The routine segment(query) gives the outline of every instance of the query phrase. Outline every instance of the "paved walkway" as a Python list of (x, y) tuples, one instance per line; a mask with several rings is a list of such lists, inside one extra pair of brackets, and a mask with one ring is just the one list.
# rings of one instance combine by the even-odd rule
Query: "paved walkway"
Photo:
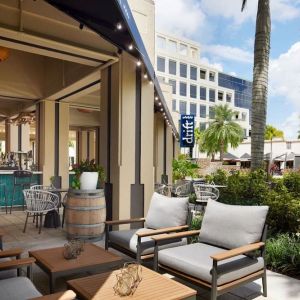
[[(4, 229), (6, 233), (4, 240), (4, 247), (5, 249), (13, 247), (22, 247), (25, 251), (37, 249), (61, 246), (66, 243), (66, 238), (65, 231), (60, 228), (58, 229), (51, 229), (43, 228), (40, 236), (38, 233), (38, 229), (29, 221), (26, 234), (22, 232), (25, 220), (25, 213), (17, 211), (10, 215), (0, 212), (0, 227)], [(300, 300), (300, 281), (283, 275), (268, 271), (268, 297), (266, 298), (261, 295), (261, 280), (245, 285), (219, 297), (218, 300), (275, 300)], [(38, 289), (44, 294), (48, 294), (48, 279), (46, 274), (36, 266), (34, 268), (34, 282)], [(210, 298), (208, 292), (194, 286), (190, 286), (198, 290), (197, 300), (209, 300)], [(65, 289), (65, 277), (57, 283), (59, 289)], [(130, 258), (124, 256), (124, 259), (130, 260)], [(96, 244), (103, 245), (103, 241)]]

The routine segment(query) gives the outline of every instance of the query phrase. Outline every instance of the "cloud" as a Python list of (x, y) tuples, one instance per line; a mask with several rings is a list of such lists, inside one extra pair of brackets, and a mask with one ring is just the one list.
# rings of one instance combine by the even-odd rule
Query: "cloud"
[(298, 131), (300, 128), (300, 115), (298, 112), (294, 112), (281, 124), (280, 128), (284, 131), (285, 138), (287, 139), (296, 138), (298, 135)]
[(213, 63), (206, 57), (201, 57), (201, 59), (200, 60), (202, 64), (213, 68), (219, 71), (219, 72), (223, 72), (223, 65), (220, 63)]
[[(221, 0), (201, 0), (201, 7), (205, 14), (212, 16), (220, 16), (228, 19), (232, 19), (236, 25), (242, 24), (244, 22), (250, 20), (255, 21), (256, 17), (257, 9), (257, 5), (258, 1), (248, 0), (244, 11), (241, 13), (241, 0), (219, 1)], [(271, 8), (271, 12), (272, 20), (281, 22), (289, 20), (295, 19), (300, 16), (299, 1), (291, 0), (276, 0), (274, 1), (270, 1)]]
[(199, 1), (195, 0), (156, 0), (156, 21), (157, 29), (166, 31), (176, 35), (190, 37), (198, 33), (201, 28), (206, 26), (206, 18), (205, 14), (201, 10)]
[(269, 83), (270, 91), (270, 95), (284, 98), (297, 109), (300, 110), (300, 103), (299, 99), (300, 93), (300, 54), (300, 42), (296, 42), (298, 43), (293, 44), (289, 50), (285, 53), (280, 55), (277, 59), (271, 60), (269, 74), (270, 72), (270, 85)]
[(224, 45), (207, 45), (203, 47), (203, 51), (214, 57), (221, 59), (239, 62), (246, 63), (252, 63), (253, 61), (253, 53), (242, 49), (240, 48)]

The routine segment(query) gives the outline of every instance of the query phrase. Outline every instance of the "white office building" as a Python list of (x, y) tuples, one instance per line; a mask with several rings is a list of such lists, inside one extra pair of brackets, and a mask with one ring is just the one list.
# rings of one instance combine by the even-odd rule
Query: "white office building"
[(199, 44), (193, 41), (176, 37), (164, 33), (156, 32), (156, 72), (159, 80), (172, 86), (172, 103), (169, 103), (175, 124), (179, 125), (180, 114), (195, 114), (196, 126), (203, 130), (207, 127), (209, 123), (214, 117), (213, 106), (227, 103), (236, 113), (235, 117), (244, 130), (245, 137), (249, 136), (250, 127), (249, 116), (249, 110), (251, 103), (251, 82), (226, 74), (220, 72), (211, 66), (203, 64), (200, 59), (201, 55), (201, 48)]

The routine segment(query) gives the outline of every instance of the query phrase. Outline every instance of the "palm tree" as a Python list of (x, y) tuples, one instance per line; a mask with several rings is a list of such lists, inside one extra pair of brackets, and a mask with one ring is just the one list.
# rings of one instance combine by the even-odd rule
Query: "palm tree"
[(220, 152), (220, 160), (223, 161), (224, 154), (227, 150), (229, 144), (234, 148), (238, 147), (241, 142), (243, 138), (243, 130), (241, 126), (237, 123), (232, 120), (235, 114), (233, 110), (227, 105), (218, 105), (214, 107), (215, 115), (215, 119), (210, 124), (208, 128), (204, 131), (203, 135), (203, 139), (204, 149), (207, 149), (211, 154), (216, 152)]
[[(252, 102), (251, 140), (251, 167), (253, 170), (263, 167), (264, 149), (264, 135), (266, 123), (267, 98), (268, 88), (268, 77), (269, 61), (270, 45), (271, 25), (270, 4), (270, 0), (258, 0), (258, 6), (256, 22), (256, 27), (254, 51), (253, 85), (252, 92), (253, 97)], [(248, 0), (242, 0), (242, 11), (243, 11)]]
[(276, 138), (283, 138), (284, 136), (284, 135), (283, 131), (279, 130), (274, 127), (270, 125), (266, 125), (264, 139), (266, 140), (270, 140), (271, 144), (270, 158), (269, 167), (270, 168), (272, 160), (273, 146), (273, 139)]

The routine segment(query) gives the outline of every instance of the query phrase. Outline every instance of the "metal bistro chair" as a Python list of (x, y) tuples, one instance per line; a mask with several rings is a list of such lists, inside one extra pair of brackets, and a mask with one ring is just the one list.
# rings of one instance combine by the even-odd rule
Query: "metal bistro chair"
[(169, 195), (169, 188), (168, 186), (164, 184), (156, 183), (155, 186), (154, 190), (156, 190), (154, 191), (162, 195), (167, 196)]
[(210, 200), (218, 200), (219, 196), (219, 190), (215, 187), (213, 185), (201, 184), (194, 184), (193, 186), (197, 198), (196, 202), (198, 202), (204, 205)]
[[(14, 177), (13, 192), (10, 209), (10, 215), (12, 212), (12, 208), (15, 201), (15, 195), (17, 188), (17, 187), (21, 187), (22, 191), (23, 190), (27, 188), (30, 188), (32, 181), (32, 177), (33, 173), (29, 171), (23, 170), (16, 170), (18, 171), (14, 171), (13, 176)], [(22, 205), (24, 211), (24, 198), (23, 200), (23, 204)]]
[(178, 197), (185, 197), (190, 195), (192, 191), (191, 190), (191, 182), (189, 182), (179, 185), (176, 187), (175, 188), (174, 194)]
[(0, 193), (3, 192), (3, 197), (5, 204), (5, 206), (6, 214), (8, 213), (7, 207), (8, 209), (8, 203), (7, 194), (6, 185), (4, 183), (0, 183)]
[(41, 233), (41, 229), (43, 220), (43, 215), (50, 211), (56, 210), (57, 209), (56, 204), (58, 201), (58, 196), (50, 192), (41, 190), (25, 189), (27, 190), (23, 190), (24, 196), (26, 203), (27, 207), (26, 212), (27, 213), (23, 232), (25, 233), (27, 225), (28, 219), (29, 217), (33, 217), (36, 216), (37, 218), (37, 224), (39, 218), (39, 234)]

